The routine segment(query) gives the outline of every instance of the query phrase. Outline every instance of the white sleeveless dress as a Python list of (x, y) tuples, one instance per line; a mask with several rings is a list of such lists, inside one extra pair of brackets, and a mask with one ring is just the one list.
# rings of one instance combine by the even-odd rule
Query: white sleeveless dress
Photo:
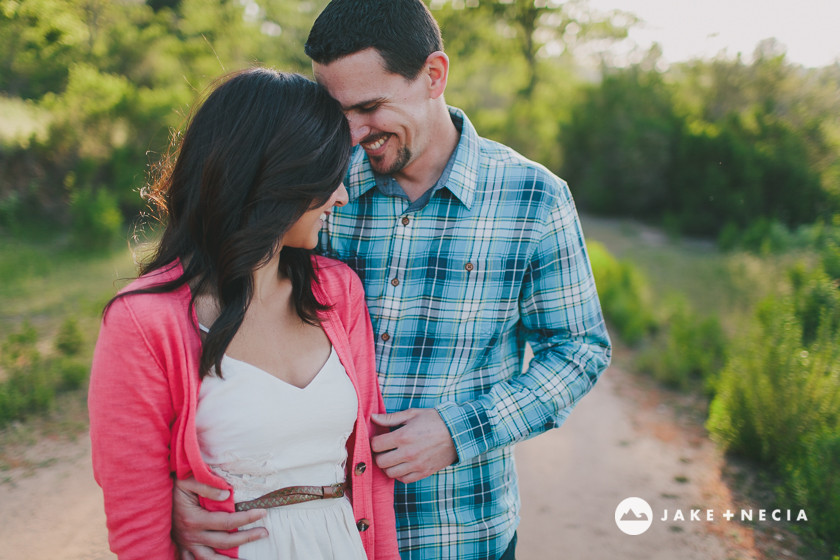
[[(299, 485), (324, 486), (345, 482), (346, 442), (354, 427), (358, 406), (355, 390), (333, 348), (325, 365), (305, 388), (298, 388), (250, 364), (225, 356), (222, 361), (223, 379), (211, 374), (202, 379), (196, 418), (199, 443), (203, 458), (213, 471), (233, 486), (235, 502), (248, 501), (280, 488)], [(248, 560), (366, 560), (365, 554), (349, 500), (345, 497), (312, 501), (267, 509), (268, 514), (262, 521), (243, 527), (266, 526), (270, 537), (239, 547), (239, 557)]]

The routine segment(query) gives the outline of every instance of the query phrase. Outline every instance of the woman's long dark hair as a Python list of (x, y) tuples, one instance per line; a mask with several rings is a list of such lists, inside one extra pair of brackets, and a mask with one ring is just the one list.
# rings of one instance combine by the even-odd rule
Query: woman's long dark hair
[[(223, 354), (241, 325), (253, 294), (252, 271), (270, 261), (283, 234), (309, 209), (324, 204), (340, 184), (347, 170), (351, 143), (349, 127), (338, 103), (319, 85), (299, 75), (282, 73), (264, 68), (253, 68), (223, 77), (194, 114), (173, 156), (164, 160), (148, 196), (164, 216), (166, 226), (152, 259), (140, 266), (141, 275), (169, 266), (179, 259), (184, 266), (182, 276), (149, 288), (119, 294), (171, 292), (187, 284), (192, 288), (191, 309), (198, 294), (215, 296), (221, 312), (204, 341), (200, 363), (200, 377), (207, 375), (212, 365), (220, 373)], [(309, 250), (285, 247), (280, 252), (280, 269), (292, 280), (292, 298), (298, 315), (309, 324), (318, 324), (317, 312), (327, 308), (316, 300), (310, 284), (316, 279)]]

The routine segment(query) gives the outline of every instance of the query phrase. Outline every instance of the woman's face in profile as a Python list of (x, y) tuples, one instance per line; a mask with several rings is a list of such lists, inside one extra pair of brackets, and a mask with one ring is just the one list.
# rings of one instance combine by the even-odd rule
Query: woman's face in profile
[(317, 246), (319, 234), (333, 207), (346, 205), (348, 198), (348, 194), (343, 182), (324, 204), (306, 211), (291, 227), (285, 234), (281, 241), (282, 246), (308, 249), (312, 249)]

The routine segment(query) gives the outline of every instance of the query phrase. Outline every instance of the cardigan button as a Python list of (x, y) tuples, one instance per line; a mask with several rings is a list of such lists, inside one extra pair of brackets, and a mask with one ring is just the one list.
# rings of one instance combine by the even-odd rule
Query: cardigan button
[(364, 462), (360, 462), (355, 466), (354, 473), (357, 477), (363, 474), (366, 470), (366, 465)]
[(370, 526), (370, 521), (367, 519), (362, 519), (358, 521), (356, 525), (359, 532), (365, 532)]

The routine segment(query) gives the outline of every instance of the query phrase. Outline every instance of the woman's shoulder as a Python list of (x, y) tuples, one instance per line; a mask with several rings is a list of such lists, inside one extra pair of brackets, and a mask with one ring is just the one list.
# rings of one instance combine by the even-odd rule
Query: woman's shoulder
[(148, 293), (147, 290), (175, 279), (181, 274), (181, 265), (177, 262), (149, 272), (135, 279), (119, 291), (116, 299), (112, 301), (106, 312), (107, 317), (129, 313), (133, 315), (139, 315), (163, 318), (169, 314), (176, 313), (180, 316), (184, 308), (189, 305), (190, 297), (189, 289), (185, 286), (169, 292), (157, 293)]
[(338, 260), (326, 257), (315, 255), (313, 261), (318, 283), (328, 294), (354, 292), (362, 289), (361, 281), (356, 273), (346, 264)]

